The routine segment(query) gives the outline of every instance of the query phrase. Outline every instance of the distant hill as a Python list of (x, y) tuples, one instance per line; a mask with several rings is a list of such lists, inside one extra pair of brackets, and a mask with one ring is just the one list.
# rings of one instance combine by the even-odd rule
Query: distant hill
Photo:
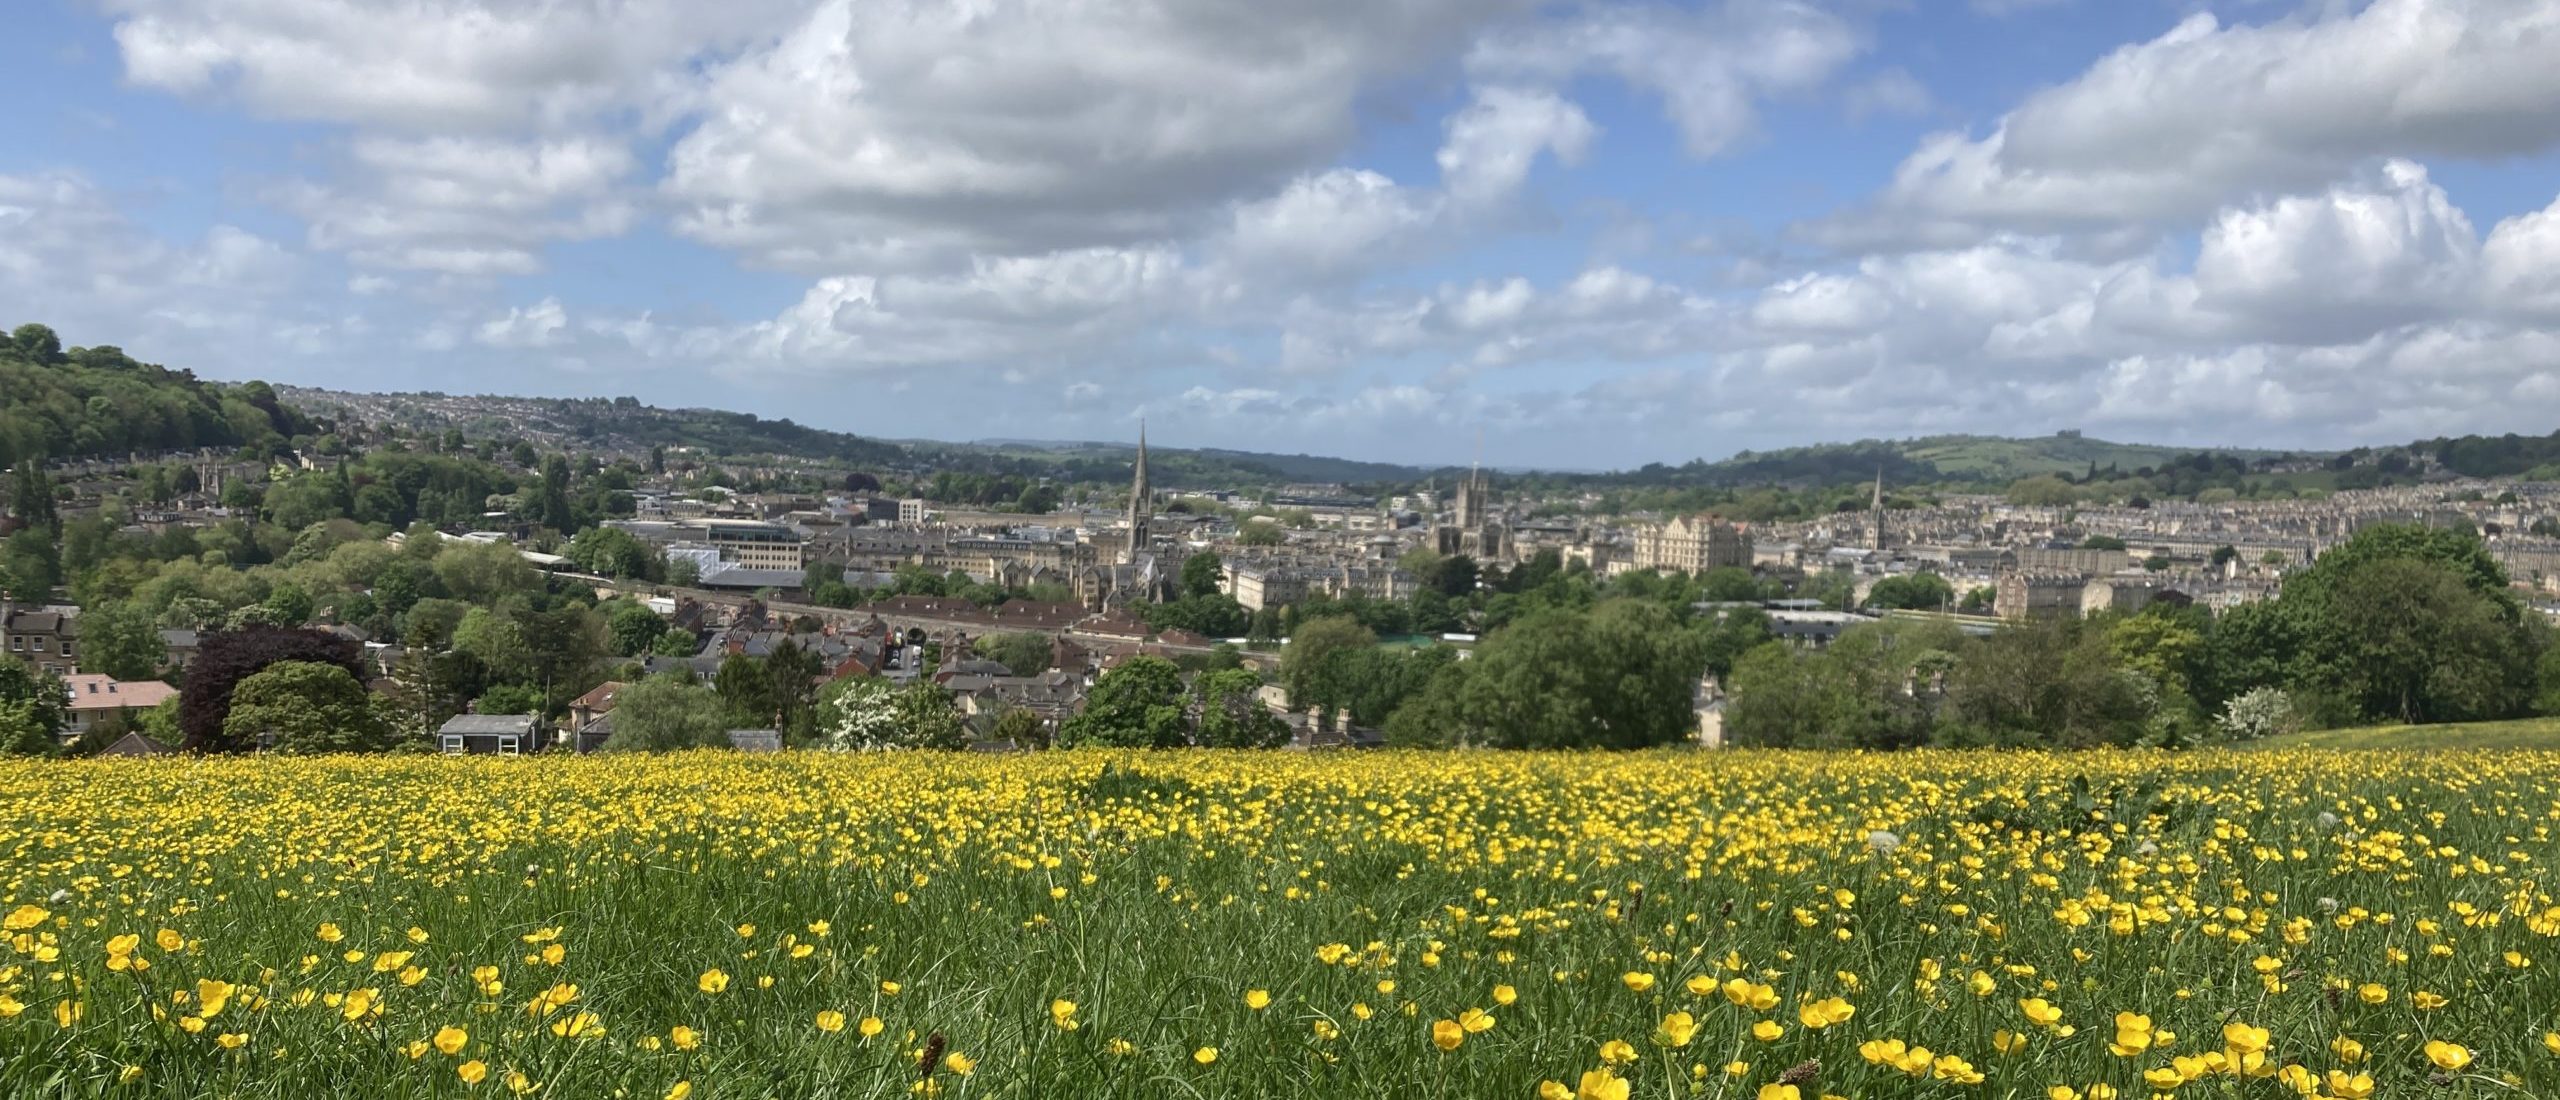
[(456, 428), (472, 439), (527, 440), (540, 449), (642, 454), (654, 447), (692, 447), (719, 456), (773, 455), (881, 466), (909, 464), (914, 455), (898, 444), (800, 425), (790, 419), (768, 420), (751, 414), (699, 408), (669, 409), (646, 405), (633, 398), (537, 398), (484, 395), (461, 396), (432, 392), (374, 394), (279, 385), (276, 389), (288, 402), (315, 414), (343, 418), (378, 426), (393, 425), (411, 433), (437, 433)]
[(2319, 452), (2282, 452), (2227, 448), (2206, 449), (2110, 442), (2072, 433), (2022, 438), (1969, 435), (1944, 435), (1901, 440), (1868, 440), (1740, 453), (1719, 461), (1696, 460), (1677, 466), (1653, 464), (1633, 470), (1563, 478), (1598, 485), (1711, 487), (1724, 488), (1764, 485), (1824, 486), (1867, 482), (1880, 474), (1892, 485), (1955, 483), (2004, 484), (2023, 478), (2053, 474), (2085, 475), (2093, 470), (2127, 472), (2166, 465), (2202, 453), (2263, 469), (2313, 467), (2330, 456)]
[[(1413, 482), (1430, 476), (1430, 471), (1414, 466), (1300, 454), (1281, 454), (1213, 448), (1167, 448), (1150, 445), (1151, 470), (1170, 461), (1178, 476), (1202, 478), (1213, 484), (1220, 470), (1250, 481), (1276, 480), (1283, 483), (1346, 484)], [(987, 440), (958, 446), (962, 448), (981, 448), (1011, 456), (1036, 459), (1043, 457), (1074, 463), (1105, 461), (1125, 469), (1135, 458), (1134, 442)]]

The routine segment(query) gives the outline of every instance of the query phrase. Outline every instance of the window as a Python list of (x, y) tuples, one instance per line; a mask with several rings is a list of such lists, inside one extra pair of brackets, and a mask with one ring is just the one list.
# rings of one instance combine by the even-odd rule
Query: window
[(444, 735), (441, 739), (441, 746), (444, 754), (461, 754), (465, 752), (465, 739), (460, 735)]
[(498, 738), (498, 753), (502, 755), (520, 755), (520, 745), (518, 736), (506, 735)]
[(40, 635), (32, 639), (33, 644), (32, 651), (36, 653), (42, 653), (46, 651), (46, 639)]

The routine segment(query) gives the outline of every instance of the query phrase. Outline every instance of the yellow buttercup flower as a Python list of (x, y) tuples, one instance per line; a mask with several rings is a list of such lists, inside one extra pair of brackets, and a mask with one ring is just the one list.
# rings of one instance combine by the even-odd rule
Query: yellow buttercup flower
[(714, 968), (705, 971), (697, 980), (697, 987), (702, 993), (715, 995), (724, 992), (730, 983), (730, 976), (723, 970)]

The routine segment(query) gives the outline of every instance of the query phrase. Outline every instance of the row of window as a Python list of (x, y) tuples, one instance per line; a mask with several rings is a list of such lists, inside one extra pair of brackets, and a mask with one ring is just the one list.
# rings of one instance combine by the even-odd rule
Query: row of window
[[(9, 649), (13, 652), (24, 652), (43, 653), (47, 651), (48, 636), (36, 635), (18, 635), (9, 637)], [(59, 650), (64, 657), (74, 656), (74, 642), (64, 639)]]

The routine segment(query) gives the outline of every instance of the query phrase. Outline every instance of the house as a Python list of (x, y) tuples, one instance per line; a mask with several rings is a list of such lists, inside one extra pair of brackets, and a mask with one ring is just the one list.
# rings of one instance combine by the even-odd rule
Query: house
[(535, 731), (539, 718), (531, 714), (501, 715), (462, 714), (449, 719), (438, 731), (438, 741), (441, 751), (448, 755), (517, 755), (536, 746)]
[(98, 755), (117, 757), (136, 757), (174, 754), (180, 750), (148, 738), (139, 731), (131, 731), (101, 750)]
[(178, 694), (178, 690), (158, 681), (123, 682), (101, 674), (72, 674), (64, 678), (69, 724), (65, 739), (75, 739), (108, 715), (151, 709)]
[(200, 649), (200, 633), (191, 629), (163, 629), (158, 632), (164, 649), (163, 665), (181, 673), (190, 665)]
[(623, 682), (606, 681), (569, 703), (568, 729), (580, 730), (613, 710), (618, 694), (630, 685)]
[(0, 600), (0, 647), (39, 672), (50, 672), (58, 676), (69, 676), (77, 670), (76, 627), (78, 608), (60, 605), (30, 607)]

